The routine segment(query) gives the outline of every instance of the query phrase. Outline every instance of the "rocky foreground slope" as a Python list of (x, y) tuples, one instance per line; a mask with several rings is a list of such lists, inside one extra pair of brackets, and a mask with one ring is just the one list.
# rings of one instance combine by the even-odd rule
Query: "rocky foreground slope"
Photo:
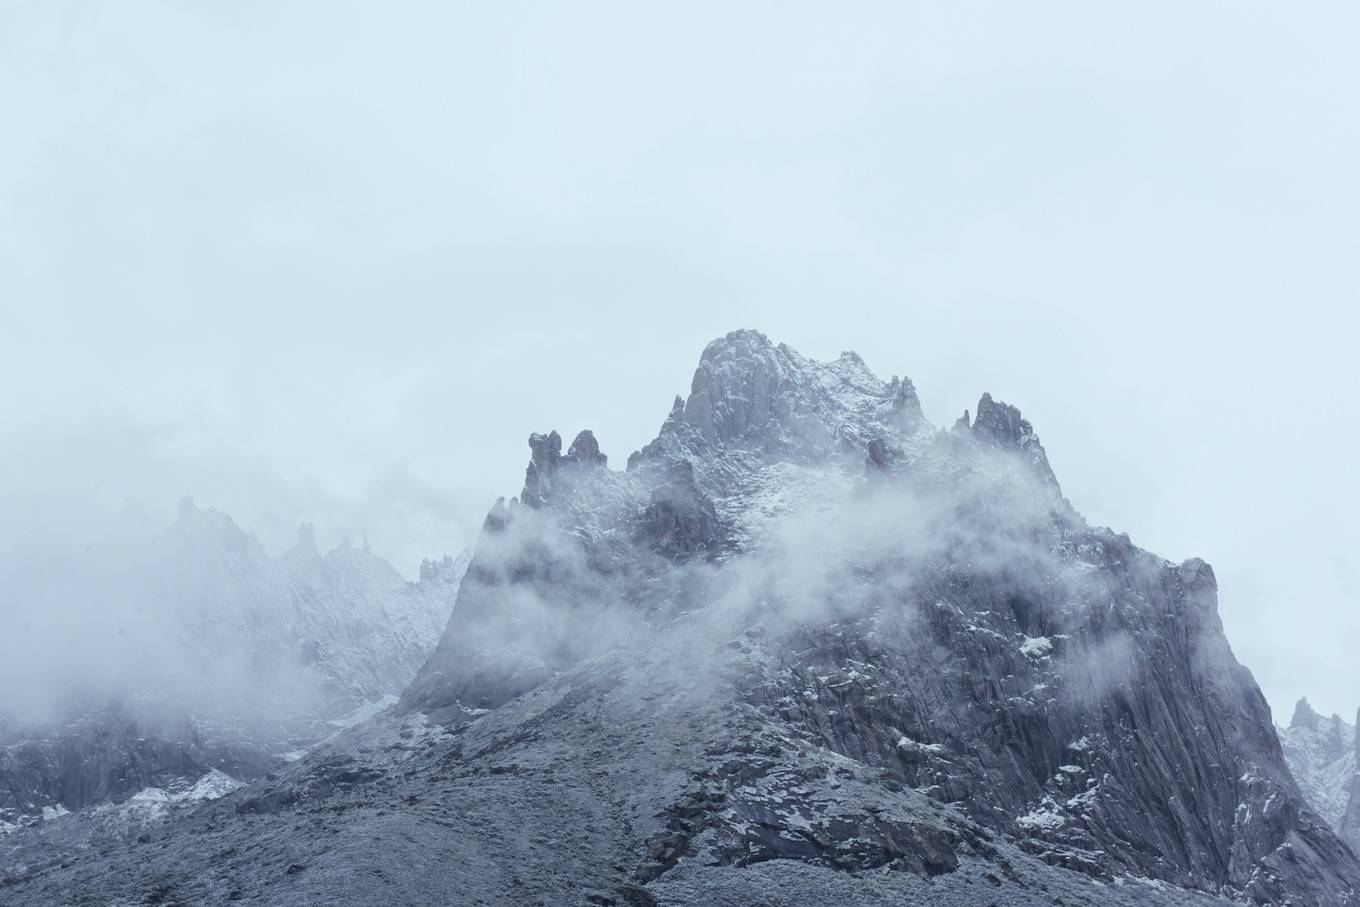
[[(185, 500), (169, 529), (154, 529), (127, 518), (99, 549), (72, 563), (54, 585), (34, 591), (18, 607), (28, 622), (16, 630), (55, 655), (54, 675), (74, 681), (65, 689), (44, 688), (48, 700), (39, 707), (8, 689), (0, 701), (0, 832), (48, 816), (127, 799), (150, 789), (183, 795), (210, 772), (234, 779), (258, 778), (346, 723), (399, 694), (434, 647), (449, 614), (467, 558), (425, 562), (419, 582), (407, 582), (384, 560), (346, 543), (322, 556), (309, 525), (300, 528), (296, 545), (275, 558), (226, 515)], [(214, 783), (199, 792), (220, 793), (232, 785)]]
[(0, 894), (11, 903), (530, 904), (1262, 904), (1360, 904), (1360, 862), (1306, 802), (1288, 769), (1263, 696), (1222, 635), (1213, 570), (1197, 559), (1174, 565), (1139, 549), (1125, 536), (1088, 525), (1064, 499), (1037, 435), (1016, 409), (988, 397), (946, 431), (928, 425), (909, 380), (879, 381), (854, 354), (817, 363), (754, 332), (735, 332), (705, 349), (687, 399), (678, 399), (657, 438), (614, 471), (588, 431), (565, 449), (558, 434), (535, 435), (522, 496), (491, 511), (441, 643), (395, 708), (342, 734), (281, 772), (133, 839), (93, 832), (70, 816), (14, 836), (0, 856)]

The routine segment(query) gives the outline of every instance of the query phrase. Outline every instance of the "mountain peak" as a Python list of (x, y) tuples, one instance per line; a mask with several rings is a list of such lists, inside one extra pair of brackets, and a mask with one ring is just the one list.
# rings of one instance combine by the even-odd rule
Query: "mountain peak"
[(606, 470), (608, 457), (600, 449), (599, 443), (590, 429), (577, 433), (565, 456), (561, 453), (562, 445), (561, 436), (554, 430), (545, 435), (538, 433), (531, 434), (528, 442), (531, 450), (531, 458), (526, 470), (525, 484), (519, 500), (532, 507), (540, 507), (547, 504), (557, 485), (564, 469), (569, 473), (583, 475), (583, 471)]
[(752, 351), (773, 349), (775, 345), (763, 332), (753, 329), (737, 329), (708, 343), (701, 354), (701, 361), (720, 358), (725, 354), (735, 351)]
[(968, 411), (954, 428), (970, 429), (974, 437), (990, 445), (1019, 452), (1030, 461), (1041, 478), (1046, 482), (1056, 485), (1057, 481), (1049, 463), (1044, 449), (1030, 422), (1024, 419), (1018, 407), (994, 400), (990, 393), (984, 392), (977, 405), (976, 414), (970, 427), (967, 421)]
[(760, 331), (738, 330), (712, 341), (703, 350), (686, 399), (677, 398), (657, 440), (630, 458), (630, 467), (649, 460), (702, 459), (716, 449), (741, 448), (764, 459), (821, 460), (837, 452), (863, 457), (869, 441), (875, 438), (899, 445), (925, 426), (915, 388), (909, 379), (896, 377), (887, 383), (871, 372), (857, 353), (845, 352), (827, 363), (808, 358), (786, 344), (775, 344)]
[(594, 465), (603, 466), (607, 465), (607, 456), (601, 452), (598, 442), (591, 430), (587, 429), (579, 432), (569, 448), (565, 459), (583, 465)]
[(1301, 697), (1296, 704), (1290, 724), (1290, 729), (1305, 728), (1315, 729), (1319, 721), (1319, 716), (1313, 708), (1306, 697)]

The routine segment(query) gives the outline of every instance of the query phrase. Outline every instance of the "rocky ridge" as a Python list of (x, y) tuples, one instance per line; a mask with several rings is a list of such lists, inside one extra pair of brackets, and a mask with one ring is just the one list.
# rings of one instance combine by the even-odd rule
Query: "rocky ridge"
[(150, 841), (76, 854), (70, 817), (14, 839), (3, 884), (16, 905), (97, 892), (114, 902), (419, 903), (470, 896), (479, 903), (704, 904), (841, 904), (886, 901), (950, 904), (1360, 904), (1360, 862), (1309, 806), (1289, 770), (1263, 697), (1222, 634), (1214, 572), (1198, 559), (1175, 565), (1139, 549), (1125, 536), (1087, 524), (1064, 498), (1037, 435), (1016, 409), (984, 395), (975, 413), (942, 432), (926, 423), (909, 380), (879, 381), (853, 353), (822, 364), (745, 330), (713, 342), (655, 439), (614, 472), (588, 431), (563, 451), (557, 432), (532, 435), (523, 493), (491, 510), (441, 642), (393, 710), (348, 731), (286, 769), (164, 826)]

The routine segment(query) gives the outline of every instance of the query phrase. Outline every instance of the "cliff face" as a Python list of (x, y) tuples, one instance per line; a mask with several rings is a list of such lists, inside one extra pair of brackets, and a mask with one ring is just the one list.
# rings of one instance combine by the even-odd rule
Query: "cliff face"
[[(759, 637), (759, 647), (739, 672), (740, 700), (801, 745), (837, 754), (960, 811), (970, 820), (1050, 863), (1107, 879), (1130, 874), (1263, 903), (1352, 903), (1360, 865), (1306, 802), (1288, 770), (1264, 700), (1250, 674), (1233, 656), (1217, 613), (1217, 583), (1210, 567), (1197, 559), (1174, 565), (1139, 549), (1125, 536), (1087, 525), (1062, 496), (1037, 434), (1016, 409), (984, 395), (975, 414), (942, 433), (926, 425), (910, 381), (878, 381), (852, 353), (832, 363), (815, 363), (752, 332), (737, 332), (705, 350), (687, 399), (676, 403), (658, 438), (630, 459), (626, 473), (608, 472), (600, 460), (562, 456), (556, 434), (536, 437), (523, 501), (493, 511), (444, 640), (405, 698), (405, 706), (447, 718), (498, 707), (584, 662), (623, 647), (642, 624), (664, 648), (667, 622), (705, 609)], [(803, 802), (759, 820), (720, 799), (669, 843), (659, 871), (698, 849), (695, 828), (730, 841), (722, 862), (783, 858), (837, 861), (798, 832), (818, 807)]]

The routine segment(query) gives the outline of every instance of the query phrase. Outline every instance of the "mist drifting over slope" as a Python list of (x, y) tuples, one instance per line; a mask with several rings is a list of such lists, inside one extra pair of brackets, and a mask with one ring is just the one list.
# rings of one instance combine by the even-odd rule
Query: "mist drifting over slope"
[(299, 528), (295, 545), (274, 556), (227, 515), (184, 498), (172, 525), (158, 525), (130, 507), (113, 524), (98, 528), (85, 546), (48, 552), (48, 559), (17, 564), (9, 556), (5, 590), (6, 632), (0, 642), (0, 718), (9, 723), (42, 725), (113, 704), (155, 720), (193, 717), (284, 740), (316, 722), (400, 692), (437, 637), (452, 605), (463, 562), (427, 560), (419, 582), (407, 582), (386, 562), (348, 541), (322, 555), (309, 523)]
[(403, 11), (262, 6), (219, 11), (152, 2), (140, 13), (61, 1), (8, 8), (0, 34), (0, 99), (14, 128), (0, 150), (0, 314), (0, 547), (30, 557), (61, 548), (92, 507), (111, 517), (131, 497), (161, 519), (186, 491), (254, 528), (270, 552), (289, 547), (299, 520), (315, 520), (322, 549), (365, 536), (410, 579), (422, 558), (473, 543), (493, 489), (516, 487), (523, 432), (536, 425), (591, 425), (614, 451), (641, 447), (699, 347), (738, 324), (759, 324), (820, 359), (849, 348), (923, 383), (925, 409), (941, 425), (991, 387), (1043, 426), (1067, 490), (1088, 515), (1175, 559), (1203, 555), (1234, 594), (1223, 618), (1283, 718), (1301, 695), (1350, 716), (1360, 675), (1350, 644), (1360, 624), (1345, 590), (1355, 588), (1357, 423), (1337, 416), (1337, 393), (1352, 382), (1359, 135), (1341, 110), (1360, 75), (1350, 45), (1357, 10), (1329, 1), (1308, 12), (1262, 5), (1241, 16), (1162, 3), (1064, 4), (1041, 11), (877, 4), (859, 17), (823, 7), (770, 11), (695, 3), (669, 13), (607, 5), (533, 12), (415, 2)]

